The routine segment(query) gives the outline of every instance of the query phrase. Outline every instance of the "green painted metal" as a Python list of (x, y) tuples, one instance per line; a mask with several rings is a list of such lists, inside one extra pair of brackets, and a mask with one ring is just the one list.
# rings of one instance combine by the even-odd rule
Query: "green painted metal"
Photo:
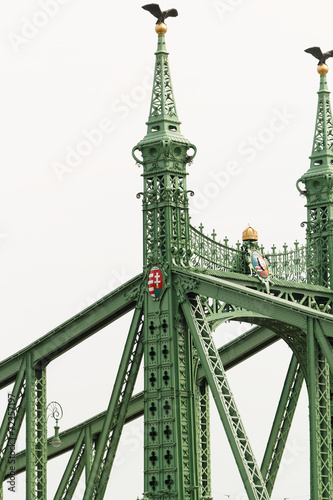
[(46, 449), (47, 437), (46, 414), (46, 370), (42, 366), (35, 370), (32, 365), (31, 355), (27, 353), (26, 360), (26, 425), (27, 459), (26, 476), (27, 474), (26, 485), (26, 500), (38, 499), (44, 500), (47, 494), (46, 485), (46, 475), (47, 453)]
[(199, 295), (192, 295), (182, 303), (182, 308), (188, 324), (190, 328), (193, 340), (197, 349), (205, 371), (206, 377), (213, 395), (222, 422), (245, 487), (249, 500), (268, 500), (269, 496), (262, 476), (252, 450), (239, 413), (227, 380), (226, 374), (214, 343), (209, 326), (204, 313)]
[(333, 127), (331, 107), (326, 75), (320, 75), (320, 88), (318, 92), (318, 103), (317, 114), (310, 168), (297, 182), (297, 187), (301, 181), (305, 186), (305, 190), (300, 190), (307, 198), (307, 219), (306, 228), (308, 249), (307, 253), (308, 269), (308, 282), (315, 283), (330, 287), (333, 267), (333, 194), (332, 190), (333, 156)]
[[(144, 496), (150, 500), (156, 499), (199, 500), (199, 475), (197, 457), (197, 444), (196, 422), (198, 418), (194, 396), (195, 384), (192, 359), (195, 354), (189, 332), (179, 311), (178, 301), (172, 289), (171, 264), (187, 266), (191, 255), (189, 231), (188, 195), (186, 185), (186, 166), (194, 157), (196, 149), (180, 132), (180, 122), (177, 115), (164, 36), (159, 33), (153, 87), (147, 134), (133, 150), (133, 156), (143, 167), (144, 189), (143, 193), (144, 265), (146, 280), (153, 266), (158, 266), (160, 274), (158, 280), (163, 280), (163, 290), (156, 300), (149, 294), (147, 284), (144, 300), (144, 342), (145, 346), (144, 363), (144, 392), (145, 396), (144, 419)], [(142, 160), (138, 159), (138, 150), (142, 156)]]
[(85, 466), (85, 476), (86, 484), (88, 483), (89, 477), (91, 470), (91, 466), (93, 461), (94, 453), (94, 445), (91, 432), (91, 426), (86, 426), (85, 429), (85, 446), (84, 450)]
[[(310, 167), (297, 183), (298, 190), (307, 197), (307, 221), (306, 226), (307, 242), (308, 282), (324, 285), (328, 288), (333, 288), (333, 201), (332, 184), (333, 162), (333, 125), (329, 91), (327, 85), (326, 74), (321, 74), (320, 79), (316, 122)], [(333, 498), (333, 467), (332, 452), (333, 442), (332, 438), (333, 394), (331, 390), (332, 386), (332, 365), (333, 349), (331, 340), (316, 319), (308, 320), (308, 380), (311, 458), (310, 463), (311, 485), (311, 495), (314, 500), (318, 498), (324, 499)], [(306, 186), (302, 191), (299, 186), (301, 182)]]
[(317, 321), (313, 320), (309, 320), (308, 331), (308, 359), (309, 357), (308, 370), (309, 413), (310, 421), (310, 442), (311, 464), (310, 468), (311, 480), (311, 499), (330, 500), (333, 496), (333, 483), (332, 438), (331, 405), (329, 366), (326, 359), (322, 352), (319, 344), (316, 340), (315, 331), (318, 327)]
[(50, 362), (77, 345), (92, 335), (130, 311), (134, 309), (140, 289), (142, 281), (142, 275), (139, 275), (129, 281), (96, 302), (81, 312), (25, 348), (0, 363), (0, 389), (1, 389), (14, 382), (23, 360), (28, 353), (31, 355), (34, 366), (40, 363), (46, 364)]
[(261, 468), (261, 472), (266, 484), (267, 490), (270, 496), (272, 493), (274, 484), (279, 468), (296, 408), (304, 378), (300, 365), (295, 355), (293, 355), (290, 364), (273, 424), (262, 462)]
[(75, 445), (65, 470), (62, 477), (54, 498), (54, 500), (61, 500), (71, 498), (72, 494), (75, 490), (83, 470), (85, 464), (83, 458), (85, 450), (85, 429), (82, 429), (79, 435), (79, 438), (75, 441)]
[[(300, 304), (266, 294), (214, 276), (209, 276), (196, 271), (174, 268), (174, 275), (179, 277), (183, 283), (178, 292), (179, 295), (185, 294), (192, 291), (203, 296), (225, 301), (248, 310), (259, 314), (290, 326), (295, 327), (301, 331), (306, 331), (307, 317), (319, 320), (325, 336), (333, 337), (333, 316)], [(186, 286), (186, 293), (182, 289)]]
[(16, 443), (18, 434), (20, 430), (25, 413), (25, 363), (22, 364), (18, 374), (12, 391), (10, 395), (8, 395), (8, 403), (0, 430), (0, 485), (4, 480), (7, 469), (10, 474), (14, 469), (16, 473), (15, 461), (13, 457), (16, 453)]
[(94, 458), (83, 498), (85, 500), (89, 500), (103, 498), (107, 484), (120, 436), (125, 420), (128, 407), (132, 394), (143, 353), (142, 338), (142, 324), (141, 320), (142, 314), (142, 309), (139, 305), (135, 310), (119, 368), (107, 411), (105, 416), (101, 433), (99, 437)]
[[(245, 247), (241, 243), (237, 242), (235, 247), (230, 246), (229, 241), (226, 237), (222, 243), (216, 240), (216, 235), (214, 231), (211, 238), (203, 233), (203, 226), (201, 223), (199, 230), (190, 225), (191, 265), (197, 268), (236, 272), (242, 272), (248, 275), (248, 266), (238, 265), (244, 262)], [(306, 282), (308, 269), (307, 252), (307, 246), (302, 246), (296, 241), (291, 249), (285, 244), (280, 252), (276, 252), (276, 247), (274, 244), (269, 251), (265, 251), (263, 246), (259, 247), (261, 253), (265, 255), (269, 262), (272, 275), (279, 279), (302, 283)]]
[[(209, 401), (208, 384), (212, 392), (238, 466), (249, 500), (270, 499), (304, 376), (309, 394), (311, 500), (333, 500), (332, 426), (333, 404), (333, 297), (331, 276), (333, 272), (333, 125), (326, 76), (321, 74), (315, 134), (310, 168), (297, 183), (298, 190), (307, 197), (307, 244), (303, 247), (297, 242), (277, 253), (275, 245), (267, 253), (262, 246), (259, 251), (269, 260), (272, 273), (269, 289), (251, 273), (245, 258), (246, 244), (237, 243), (233, 249), (226, 238), (223, 243), (217, 242), (215, 230), (210, 238), (190, 225), (188, 192), (186, 187), (187, 166), (194, 158), (197, 149), (181, 133), (175, 102), (164, 35), (159, 33), (152, 95), (146, 135), (131, 151), (137, 163), (143, 167), (143, 243), (143, 273), (130, 281), (18, 353), (0, 363), (0, 389), (14, 382), (15, 433), (11, 436), (8, 416), (4, 416), (0, 432), (0, 480), (9, 476), (10, 439), (16, 438), (25, 414), (26, 418), (26, 450), (16, 455), (17, 474), (26, 469), (26, 499), (46, 499), (46, 459), (73, 450), (56, 495), (56, 500), (73, 498), (84, 468), (86, 485), (84, 500), (103, 499), (124, 423), (144, 414), (144, 500), (211, 500)], [(46, 437), (46, 365), (133, 308), (134, 315), (107, 411), (61, 433), (62, 449), (53, 449)], [(260, 472), (254, 457), (224, 372), (278, 340), (283, 338), (294, 354), (285, 382)], [(229, 319), (253, 323), (258, 326), (217, 351), (210, 331)], [(144, 361), (144, 392), (131, 397), (142, 357)], [(302, 181), (305, 191), (298, 187)]]
[[(279, 340), (278, 336), (270, 330), (264, 327), (255, 327), (218, 349), (219, 356), (226, 371), (232, 368), (266, 348), (272, 345)], [(62, 444), (60, 448), (55, 448), (50, 444), (48, 444), (47, 453), (48, 460), (55, 458), (69, 451), (74, 449), (78, 442), (81, 442), (82, 432), (86, 433), (86, 428), (89, 427), (92, 438), (95, 441), (101, 433), (106, 413), (105, 411), (88, 420), (60, 433), (60, 437)], [(144, 409), (144, 393), (141, 392), (131, 398), (125, 423), (129, 422), (143, 415)], [(25, 450), (16, 454), (16, 460), (15, 465), (17, 474), (25, 472), (26, 456)], [(202, 365), (199, 364), (196, 371), (197, 388), (199, 393), (203, 384), (207, 385)], [(9, 464), (7, 468), (5, 479), (7, 479), (10, 473)], [(65, 472), (62, 481), (65, 480), (65, 484), (70, 483), (69, 478), (65, 479)], [(68, 464), (70, 473), (74, 467)], [(207, 461), (209, 458), (209, 450), (207, 450)], [(209, 424), (209, 420), (207, 416), (207, 427)]]
[(196, 409), (194, 398), (194, 379), (192, 359), (194, 355), (191, 339), (182, 319), (178, 313), (178, 307), (171, 303), (172, 299), (171, 292), (167, 290), (160, 302), (154, 302), (150, 296), (146, 296), (145, 307), (145, 356), (144, 373), (145, 387), (144, 424), (145, 428), (144, 493), (146, 498), (172, 498), (181, 500), (198, 499), (199, 480), (198, 475), (196, 431), (195, 433)]
[(209, 385), (205, 379), (197, 388), (197, 399), (199, 419), (197, 424), (198, 428), (198, 439), (199, 447), (198, 451), (200, 478), (200, 496), (201, 500), (212, 500), (211, 491), (211, 464), (210, 441), (210, 422), (209, 403), (210, 405), (209, 396)]

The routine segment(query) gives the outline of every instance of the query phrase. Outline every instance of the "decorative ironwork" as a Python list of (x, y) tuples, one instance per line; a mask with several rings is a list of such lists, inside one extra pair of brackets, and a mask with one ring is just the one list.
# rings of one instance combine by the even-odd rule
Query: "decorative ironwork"
[[(237, 241), (236, 248), (229, 246), (227, 237), (223, 244), (208, 236), (203, 233), (203, 226), (201, 225), (199, 230), (190, 225), (191, 251), (191, 266), (200, 268), (227, 271), (241, 272), (245, 274), (250, 274), (248, 266), (246, 265), (245, 252), (242, 248), (241, 243)], [(294, 248), (290, 248), (285, 244), (282, 251), (278, 252), (273, 244), (270, 252), (266, 253), (263, 246), (260, 247), (260, 252), (269, 260), (271, 274), (276, 278), (296, 282), (306, 282), (307, 274), (307, 253), (309, 253), (306, 246), (302, 246), (296, 241), (294, 244)], [(313, 263), (312, 259), (308, 258), (309, 264), (313, 270)], [(318, 261), (318, 266), (320, 265), (320, 261)]]
[(186, 319), (191, 331), (194, 342), (203, 365), (208, 382), (214, 398), (238, 467), (242, 476), (249, 500), (269, 500), (269, 496), (262, 476), (253, 453), (227, 379), (226, 374), (212, 337), (211, 333), (201, 302), (200, 297), (196, 295), (192, 295), (182, 306)]
[(304, 379), (300, 364), (298, 363), (297, 358), (293, 355), (289, 368), (272, 428), (262, 463), (261, 468), (261, 472), (265, 481), (267, 489), (271, 496), (273, 488), (286, 444), (295, 411)]
[(332, 149), (333, 143), (333, 128), (332, 115), (329, 96), (329, 93), (324, 93), (319, 96), (316, 124), (313, 146), (313, 153), (323, 152)]
[(205, 379), (202, 384), (197, 389), (197, 399), (199, 420), (197, 424), (198, 442), (199, 445), (198, 450), (200, 478), (200, 497), (207, 500), (212, 499), (211, 494), (211, 479), (210, 434), (210, 422), (209, 399), (209, 387)]

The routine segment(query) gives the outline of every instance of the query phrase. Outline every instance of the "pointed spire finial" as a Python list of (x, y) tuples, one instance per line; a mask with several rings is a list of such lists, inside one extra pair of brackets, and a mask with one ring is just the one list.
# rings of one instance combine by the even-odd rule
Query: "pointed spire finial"
[[(312, 47), (304, 51), (309, 53), (319, 60), (317, 70), (320, 75), (320, 84), (318, 94), (318, 103), (314, 137), (311, 157), (311, 163), (309, 171), (309, 175), (319, 174), (327, 171), (332, 172), (333, 164), (333, 119), (330, 100), (330, 93), (328, 89), (326, 75), (328, 71), (328, 67), (325, 63), (328, 58), (333, 56), (333, 50), (323, 53), (319, 47)], [(308, 174), (307, 172), (302, 179), (305, 179)]]

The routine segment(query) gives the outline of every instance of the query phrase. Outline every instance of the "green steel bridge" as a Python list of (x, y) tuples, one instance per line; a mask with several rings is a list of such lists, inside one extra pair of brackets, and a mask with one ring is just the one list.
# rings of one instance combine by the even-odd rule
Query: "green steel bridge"
[[(320, 83), (315, 131), (310, 167), (297, 184), (298, 191), (305, 197), (307, 214), (305, 247), (296, 242), (289, 249), (286, 244), (281, 251), (259, 247), (254, 231), (233, 249), (226, 240), (217, 242), (215, 231), (210, 237), (189, 224), (189, 192), (186, 186), (187, 166), (195, 157), (196, 147), (181, 134), (172, 85), (165, 41), (166, 26), (162, 23), (156, 27), (158, 41), (151, 103), (146, 135), (133, 149), (133, 158), (143, 169), (142, 207), (143, 213), (143, 272), (33, 343), (0, 363), (0, 389), (11, 387), (11, 395), (0, 428), (0, 475), (2, 484), (21, 472), (26, 472), (26, 500), (47, 499), (47, 462), (69, 451), (70, 455), (55, 495), (54, 500), (77, 498), (76, 488), (83, 473), (85, 478), (84, 500), (104, 498), (124, 424), (144, 415), (144, 492), (138, 484), (138, 495), (145, 500), (212, 500), (210, 446), (209, 397), (211, 393), (226, 434), (248, 498), (252, 500), (267, 500), (271, 498), (302, 386), (305, 381), (309, 403), (310, 483), (311, 500), (333, 500), (332, 424), (333, 420), (333, 319), (332, 315), (333, 237), (333, 126), (325, 64), (319, 66)], [(60, 433), (61, 446), (54, 448), (54, 437), (47, 437), (46, 372), (51, 362), (132, 310), (132, 320), (107, 410)], [(228, 382), (226, 371), (282, 339), (290, 349), (290, 363), (263, 458), (260, 464), (255, 457)], [(234, 320), (252, 324), (248, 331), (220, 348), (215, 345), (212, 333), (221, 323)], [(15, 473), (11, 465), (12, 451), (25, 420), (26, 448), (15, 455)], [(144, 391), (134, 395), (135, 382), (142, 362), (144, 369)]]

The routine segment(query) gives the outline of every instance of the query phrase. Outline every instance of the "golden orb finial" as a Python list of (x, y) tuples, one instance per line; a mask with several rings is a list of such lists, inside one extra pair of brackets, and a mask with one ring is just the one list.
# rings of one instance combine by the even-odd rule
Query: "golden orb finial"
[(163, 23), (160, 23), (155, 25), (155, 30), (157, 34), (165, 34), (167, 31), (167, 25)]
[(329, 69), (327, 65), (324, 63), (317, 66), (317, 71), (320, 75), (324, 75), (328, 73)]
[(252, 227), (249, 224), (248, 227), (243, 231), (242, 236), (242, 240), (245, 241), (250, 241), (250, 240), (254, 241), (258, 241), (258, 234), (256, 230)]

